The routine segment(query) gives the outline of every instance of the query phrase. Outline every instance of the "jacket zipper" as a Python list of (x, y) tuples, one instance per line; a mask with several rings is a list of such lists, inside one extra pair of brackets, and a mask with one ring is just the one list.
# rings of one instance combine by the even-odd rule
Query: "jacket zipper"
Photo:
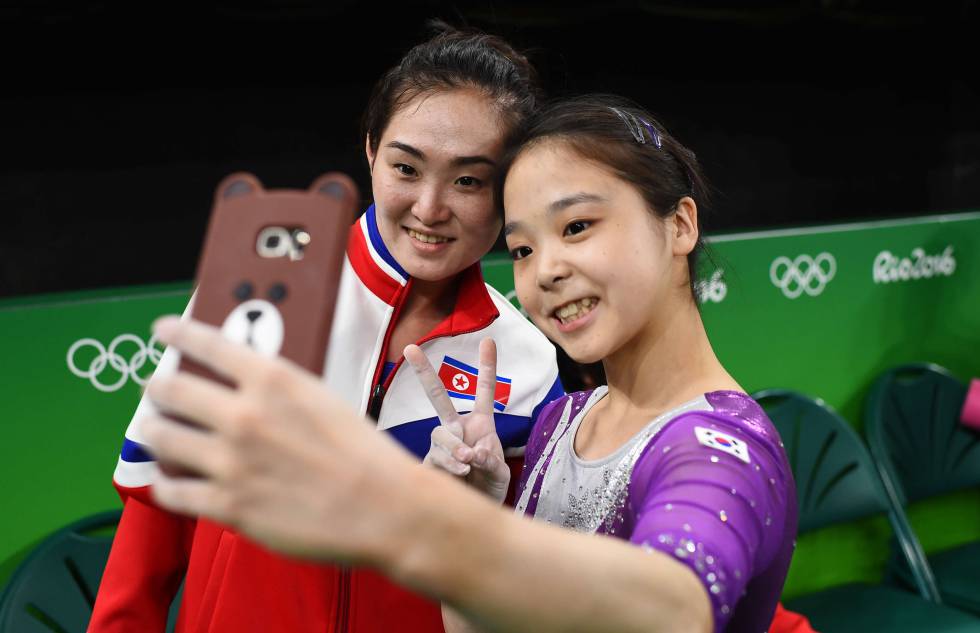
[(405, 303), (404, 299), (410, 292), (413, 280), (410, 278), (397, 298), (395, 308), (387, 327), (372, 380), (373, 385), (367, 411), (368, 415), (377, 422), (380, 413), (381, 405), (388, 385), (391, 378), (397, 370), (397, 364), (386, 381), (380, 381), (381, 375), (394, 327), (400, 316)]
[(345, 566), (340, 568), (340, 572), (338, 596), (338, 611), (336, 625), (334, 629), (335, 633), (348, 633), (349, 629), (350, 594), (351, 582), (351, 570)]
[[(371, 392), (367, 414), (377, 422), (387, 390), (403, 362), (404, 358), (400, 357), (385, 381), (379, 381), (380, 376), (387, 354), (393, 327), (400, 315), (404, 302), (400, 301), (397, 306), (388, 325), (373, 380), (374, 386)], [(335, 632), (340, 633), (349, 633), (349, 620), (351, 573), (350, 568), (342, 567), (338, 595), (338, 614)], [(420, 346), (428, 341), (445, 336), (454, 336), (472, 333), (485, 329), (488, 324), (449, 334), (423, 337), (415, 344)], [(404, 288), (400, 299), (409, 293), (411, 278)]]
[[(367, 412), (370, 417), (377, 421), (381, 408), (388, 381), (379, 382), (381, 371), (383, 367), (394, 325), (400, 315), (404, 303), (403, 299), (410, 289), (411, 278), (402, 290), (386, 331), (379, 357), (372, 380), (374, 386), (369, 399)], [(349, 633), (349, 617), (351, 593), (351, 570), (347, 567), (340, 567), (339, 587), (337, 592), (338, 602), (337, 615), (334, 632), (339, 633)], [(389, 378), (393, 376), (395, 369)]]

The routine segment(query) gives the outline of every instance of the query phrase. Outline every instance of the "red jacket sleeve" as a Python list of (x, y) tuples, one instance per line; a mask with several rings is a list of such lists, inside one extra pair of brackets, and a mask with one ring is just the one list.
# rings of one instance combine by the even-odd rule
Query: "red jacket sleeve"
[(161, 632), (165, 630), (169, 608), (186, 571), (195, 524), (195, 520), (170, 513), (135, 495), (125, 495), (123, 512), (101, 582), (88, 629), (89, 633)]
[(803, 615), (788, 610), (783, 607), (781, 603), (777, 603), (772, 623), (769, 629), (769, 633), (815, 633), (808, 619)]

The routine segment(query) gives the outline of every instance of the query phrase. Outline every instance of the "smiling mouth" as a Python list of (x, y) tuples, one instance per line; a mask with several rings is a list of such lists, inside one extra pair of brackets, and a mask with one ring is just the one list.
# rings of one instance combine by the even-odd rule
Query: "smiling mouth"
[(599, 301), (597, 297), (588, 297), (564, 304), (555, 310), (551, 315), (565, 325), (571, 323), (583, 317), (593, 310)]
[(452, 238), (437, 235), (422, 233), (413, 229), (406, 229), (409, 236), (418, 241), (428, 244), (439, 244), (453, 241)]

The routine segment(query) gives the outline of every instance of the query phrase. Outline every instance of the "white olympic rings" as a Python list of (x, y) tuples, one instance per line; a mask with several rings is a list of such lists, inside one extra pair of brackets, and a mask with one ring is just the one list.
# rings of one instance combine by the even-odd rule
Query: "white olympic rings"
[(813, 297), (820, 295), (835, 275), (837, 266), (836, 259), (829, 253), (823, 252), (815, 257), (803, 254), (792, 260), (785, 256), (777, 257), (772, 263), (770, 269), (770, 278), (772, 282), (787, 298), (794, 299), (805, 293)]
[[(78, 377), (88, 379), (95, 388), (103, 392), (114, 392), (123, 387), (130, 378), (141, 386), (145, 386), (147, 379), (141, 377), (138, 372), (145, 364), (148, 359), (155, 365), (159, 363), (163, 350), (156, 347), (158, 340), (154, 334), (146, 344), (136, 335), (127, 333), (118, 336), (106, 347), (99, 341), (93, 338), (83, 338), (72, 344), (68, 350), (66, 359), (69, 370)], [(75, 360), (76, 353), (82, 348), (87, 346), (95, 347), (97, 354), (86, 369), (80, 369)], [(116, 351), (122, 343), (134, 343), (138, 349), (128, 361)], [(105, 383), (98, 379), (108, 365), (121, 375), (114, 382)]]

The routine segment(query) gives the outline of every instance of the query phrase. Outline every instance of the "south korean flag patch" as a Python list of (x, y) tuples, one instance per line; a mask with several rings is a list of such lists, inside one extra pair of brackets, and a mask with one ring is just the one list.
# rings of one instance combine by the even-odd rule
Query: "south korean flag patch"
[(750, 459), (747, 444), (743, 441), (729, 434), (712, 429), (701, 427), (695, 427), (695, 434), (700, 444), (727, 453), (736, 457), (747, 464), (750, 463)]

